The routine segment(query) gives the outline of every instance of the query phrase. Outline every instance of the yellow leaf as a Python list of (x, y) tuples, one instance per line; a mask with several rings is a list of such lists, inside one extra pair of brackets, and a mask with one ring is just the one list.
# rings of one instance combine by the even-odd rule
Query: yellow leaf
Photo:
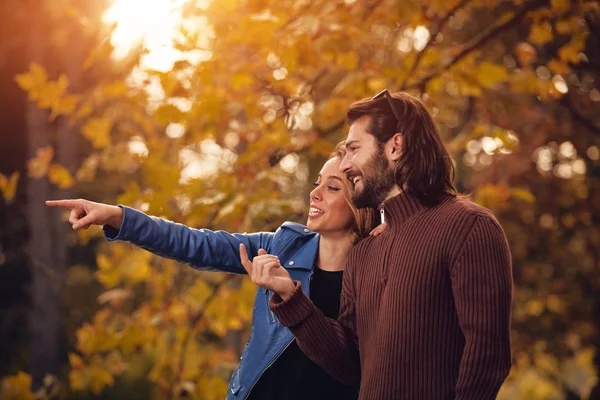
[(104, 148), (110, 146), (110, 134), (112, 127), (112, 121), (106, 118), (92, 118), (82, 127), (82, 133), (92, 144), (96, 148)]
[(529, 36), (529, 41), (534, 44), (539, 45), (543, 45), (553, 39), (552, 28), (550, 22), (546, 21), (541, 21), (541, 22), (533, 24)]
[(107, 291), (101, 294), (98, 298), (98, 303), (101, 304), (110, 303), (113, 307), (117, 307), (123, 304), (124, 301), (131, 297), (131, 291), (127, 289), (120, 288), (116, 288)]
[(503, 209), (508, 207), (508, 201), (510, 197), (511, 192), (509, 187), (505, 185), (499, 185), (487, 184), (483, 185), (477, 189), (475, 198), (478, 203), (488, 208), (495, 209)]
[(352, 52), (347, 52), (345, 53), (338, 53), (337, 56), (337, 63), (339, 64), (347, 70), (350, 71), (354, 70), (358, 67), (359, 59), (356, 53)]
[(479, 64), (476, 72), (477, 80), (485, 87), (492, 87), (498, 83), (505, 82), (508, 78), (508, 74), (507, 70), (503, 66), (489, 62), (483, 62)]
[(70, 366), (75, 369), (84, 367), (85, 366), (85, 362), (83, 361), (82, 357), (75, 353), (69, 353), (68, 356)]
[(31, 376), (23, 372), (18, 372), (17, 375), (9, 376), (3, 379), (2, 379), (0, 387), (0, 398), (4, 400), (36, 400), (35, 394), (31, 392)]
[(138, 251), (140, 252), (132, 252), (119, 263), (118, 267), (124, 279), (129, 283), (133, 284), (144, 281), (148, 278), (150, 271), (149, 261), (151, 257), (150, 253)]
[(47, 146), (37, 150), (36, 157), (28, 161), (28, 176), (35, 178), (40, 178), (46, 175), (49, 166), (54, 154), (53, 148), (51, 146)]
[(67, 189), (72, 187), (75, 183), (73, 178), (69, 171), (64, 167), (58, 164), (51, 164), (48, 170), (48, 177), (51, 182), (57, 186), (62, 189)]
[(138, 324), (131, 324), (124, 331), (120, 341), (120, 346), (124, 355), (133, 353), (136, 349), (145, 345), (147, 341), (148, 329)]
[(8, 179), (4, 174), (0, 173), (0, 190), (5, 200), (9, 202), (13, 200), (16, 193), (17, 185), (20, 174), (18, 171), (14, 171)]
[(129, 87), (122, 81), (115, 81), (106, 85), (102, 88), (102, 92), (106, 98), (117, 98), (122, 96), (129, 92)]
[(373, 77), (375, 78), (368, 79), (367, 84), (368, 87), (371, 92), (376, 93), (380, 92), (382, 90), (386, 87), (387, 81), (386, 79), (378, 77)]
[(109, 59), (113, 51), (113, 47), (109, 40), (105, 40), (96, 47), (91, 50), (83, 64), (83, 70), (87, 70), (99, 61), (103, 61)]
[(231, 85), (234, 90), (243, 90), (251, 87), (254, 83), (254, 79), (251, 74), (239, 72), (233, 75), (231, 79)]
[(182, 324), (187, 320), (188, 316), (188, 309), (185, 304), (180, 301), (176, 300), (172, 301), (167, 311), (168, 315), (173, 322), (177, 324)]
[(594, 362), (594, 350), (591, 348), (587, 348), (578, 352), (575, 357), (565, 362), (562, 369), (561, 377), (570, 390), (579, 395), (580, 398), (589, 398), (590, 394), (592, 390), (598, 382), (597, 371)]
[(580, 60), (579, 57), (579, 53), (583, 51), (585, 46), (585, 42), (587, 37), (587, 32), (581, 32), (573, 37), (570, 42), (563, 46), (558, 50), (558, 55), (561, 60), (568, 63), (578, 64)]
[(556, 29), (557, 32), (562, 35), (565, 35), (577, 32), (579, 27), (578, 24), (577, 20), (573, 18), (570, 19), (557, 21), (555, 25)]
[(19, 86), (24, 90), (28, 92), (35, 90), (41, 86), (45, 85), (47, 81), (47, 75), (43, 67), (36, 63), (32, 63), (28, 72), (21, 74), (17, 75), (15, 79)]
[(554, 73), (560, 75), (565, 75), (570, 74), (571, 70), (570, 66), (566, 63), (562, 61), (554, 59), (552, 59), (547, 63), (547, 67)]
[(552, 295), (548, 296), (546, 301), (548, 310), (549, 310), (554, 313), (558, 314), (562, 314), (566, 307), (565, 303), (559, 296), (555, 295)]
[(50, 120), (54, 119), (60, 115), (67, 115), (71, 114), (74, 110), (80, 97), (73, 95), (66, 95), (54, 100), (56, 101), (52, 104), (51, 111)]
[(528, 203), (533, 203), (535, 202), (535, 198), (534, 196), (529, 189), (523, 188), (516, 188), (512, 189), (512, 196), (517, 199), (521, 200)]
[(71, 117), (71, 123), (84, 118), (88, 116), (92, 113), (93, 109), (91, 104), (88, 102), (84, 102), (84, 103), (79, 105), (78, 109), (75, 112)]
[(114, 381), (113, 375), (106, 369), (102, 367), (98, 366), (90, 367), (90, 387), (93, 393), (97, 395), (107, 386), (113, 385)]
[(543, 313), (544, 309), (544, 304), (539, 300), (536, 299), (528, 301), (525, 305), (525, 309), (528, 315), (536, 317), (541, 315)]
[(332, 152), (334, 148), (333, 144), (325, 140), (319, 139), (318, 138), (311, 146), (309, 150), (309, 153), (311, 157), (313, 157), (319, 155), (326, 156)]
[(566, 13), (570, 8), (570, 0), (551, 0), (551, 6), (554, 11), (560, 15)]
[(537, 93), (537, 85), (538, 79), (534, 72), (530, 69), (524, 69), (517, 71), (513, 72), (511, 81), (511, 85), (510, 89), (512, 92), (520, 94), (521, 93), (532, 94)]
[(82, 182), (88, 182), (93, 180), (96, 174), (97, 169), (100, 163), (100, 157), (96, 154), (92, 154), (84, 160), (78, 171), (75, 174), (78, 181)]

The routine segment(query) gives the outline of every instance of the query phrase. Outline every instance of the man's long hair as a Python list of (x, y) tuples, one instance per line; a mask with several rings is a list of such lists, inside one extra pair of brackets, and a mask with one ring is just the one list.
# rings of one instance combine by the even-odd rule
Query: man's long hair
[(453, 185), (455, 171), (451, 158), (443, 143), (438, 129), (431, 116), (422, 102), (418, 99), (404, 92), (392, 93), (395, 104), (399, 111), (401, 118), (397, 120), (386, 97), (375, 99), (364, 99), (351, 105), (347, 113), (347, 119), (349, 126), (364, 116), (370, 116), (368, 132), (375, 137), (379, 151), (383, 151), (384, 144), (398, 132), (403, 135), (402, 155), (396, 164), (394, 171), (394, 177), (399, 188), (403, 189), (416, 198), (425, 205), (433, 205), (439, 202), (444, 195), (456, 196), (456, 190)]

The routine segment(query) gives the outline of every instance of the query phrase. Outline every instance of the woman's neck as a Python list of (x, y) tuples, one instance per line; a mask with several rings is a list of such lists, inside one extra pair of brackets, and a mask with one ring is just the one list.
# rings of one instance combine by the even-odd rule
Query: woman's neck
[(322, 234), (320, 238), (318, 260), (317, 265), (321, 270), (328, 271), (340, 271), (344, 269), (345, 263), (349, 252), (353, 246), (352, 236), (352, 232), (346, 232), (348, 233), (332, 234)]

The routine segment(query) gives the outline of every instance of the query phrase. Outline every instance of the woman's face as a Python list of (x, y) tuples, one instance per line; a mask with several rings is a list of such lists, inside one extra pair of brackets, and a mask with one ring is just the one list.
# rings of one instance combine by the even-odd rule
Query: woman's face
[(353, 212), (344, 195), (343, 177), (339, 170), (340, 160), (337, 156), (327, 161), (322, 168), (315, 184), (315, 188), (310, 194), (310, 206), (307, 224), (308, 228), (321, 234), (342, 233), (346, 233), (351, 231), (355, 223), (355, 218)]

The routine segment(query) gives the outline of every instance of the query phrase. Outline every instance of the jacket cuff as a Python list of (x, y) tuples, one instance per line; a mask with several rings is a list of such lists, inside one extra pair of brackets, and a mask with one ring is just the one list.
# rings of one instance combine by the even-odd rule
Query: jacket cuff
[(109, 225), (103, 225), (102, 229), (105, 237), (109, 241), (114, 241), (125, 240), (122, 233), (124, 230), (127, 219), (127, 211), (128, 207), (123, 206), (119, 204), (118, 206), (123, 210), (123, 216), (121, 225), (121, 229), (117, 229)]
[(295, 287), (290, 298), (284, 301), (277, 293), (273, 294), (269, 302), (270, 309), (274, 312), (282, 326), (291, 327), (297, 325), (303, 321), (313, 312), (315, 307), (311, 300), (306, 296), (302, 290), (300, 281), (294, 281)]

